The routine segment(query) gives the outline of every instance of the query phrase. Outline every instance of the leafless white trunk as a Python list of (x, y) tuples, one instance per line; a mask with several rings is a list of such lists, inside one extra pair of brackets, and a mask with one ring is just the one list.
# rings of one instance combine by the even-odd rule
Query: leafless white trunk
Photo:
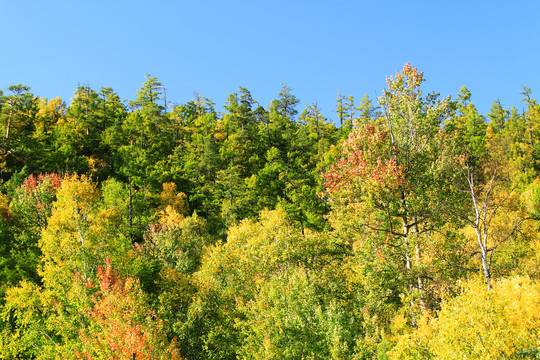
[[(497, 239), (492, 236), (491, 220), (500, 212), (512, 193), (512, 188), (503, 198), (495, 200), (494, 193), (496, 187), (500, 177), (498, 163), (494, 168), (490, 180), (484, 185), (478, 186), (475, 182), (475, 174), (474, 167), (468, 163), (465, 174), (468, 185), (468, 191), (471, 197), (473, 212), (472, 216), (464, 216), (465, 220), (474, 228), (481, 260), (482, 271), (488, 290), (492, 289), (492, 259), (498, 247), (509, 239), (515, 234), (522, 223), (531, 218), (527, 217), (520, 219), (516, 217), (511, 228), (507, 231), (505, 235)], [(508, 218), (508, 225), (512, 221)]]

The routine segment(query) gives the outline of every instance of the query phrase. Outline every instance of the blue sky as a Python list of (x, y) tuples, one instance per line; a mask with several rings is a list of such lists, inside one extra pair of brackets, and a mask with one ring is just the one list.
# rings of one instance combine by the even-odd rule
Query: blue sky
[(316, 102), (327, 117), (335, 119), (335, 100), (338, 90), (359, 100), (366, 93), (373, 98), (385, 88), (385, 80), (408, 61), (425, 73), (424, 89), (455, 97), (461, 87), (466, 85), (472, 93), (472, 100), (483, 114), (488, 112), (492, 102), (499, 97), (504, 107), (521, 107), (521, 86), (526, 85), (533, 90), (533, 97), (540, 98), (539, 1), (321, 1), (315, 0), (229, 1), (125, 1), (121, 0), (22, 1), (0, 0), (1, 47), (0, 66), (0, 88), (20, 83), (30, 86), (34, 94), (48, 98), (59, 96), (69, 103), (72, 94), (80, 83), (96, 89), (109, 85), (124, 99), (133, 99), (148, 73), (159, 78), (166, 85), (169, 101), (180, 104), (189, 101), (195, 92), (214, 99), (220, 111), (228, 95), (244, 85), (264, 107), (277, 96), (284, 82), (293, 88), (302, 105)]

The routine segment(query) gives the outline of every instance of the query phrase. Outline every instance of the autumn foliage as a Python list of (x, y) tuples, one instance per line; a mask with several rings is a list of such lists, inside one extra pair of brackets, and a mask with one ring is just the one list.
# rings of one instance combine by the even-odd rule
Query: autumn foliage
[[(121, 278), (113, 268), (110, 261), (106, 261), (104, 266), (97, 267), (97, 292), (92, 296), (93, 308), (87, 312), (88, 326), (80, 331), (80, 337), (82, 344), (82, 349), (75, 352), (77, 358), (90, 360), (97, 359), (123, 360), (140, 359), (179, 359), (178, 351), (176, 350), (174, 341), (168, 345), (162, 333), (162, 324), (153, 312), (145, 308), (144, 298), (136, 278)], [(94, 287), (90, 282), (87, 287)]]
[(394, 191), (401, 186), (405, 185), (406, 181), (402, 166), (397, 164), (394, 154), (397, 150), (390, 141), (388, 132), (377, 129), (373, 126), (367, 125), (362, 128), (353, 131), (343, 144), (342, 152), (345, 156), (341, 157), (336, 163), (331, 165), (329, 171), (323, 174), (325, 181), (324, 186), (329, 194), (343, 201), (350, 201), (368, 188), (377, 194), (387, 191)]
[(269, 106), (261, 106), (245, 87), (230, 95), (221, 111), (210, 98), (197, 94), (192, 101), (171, 106), (162, 83), (149, 75), (133, 101), (126, 103), (110, 88), (78, 87), (68, 105), (60, 98), (47, 99), (34, 96), (25, 85), (13, 85), (0, 95), (0, 359), (77, 359), (82, 360), (185, 359), (196, 360), (280, 359), (512, 359), (539, 358), (540, 298), (540, 107), (528, 87), (523, 90), (523, 108), (506, 108), (497, 100), (487, 115), (480, 114), (471, 100), (471, 92), (463, 87), (455, 99), (424, 91), (425, 74), (408, 63), (387, 80), (386, 87), (375, 100), (366, 95), (359, 101), (338, 92), (335, 124), (315, 103), (298, 110), (299, 101), (286, 84)]

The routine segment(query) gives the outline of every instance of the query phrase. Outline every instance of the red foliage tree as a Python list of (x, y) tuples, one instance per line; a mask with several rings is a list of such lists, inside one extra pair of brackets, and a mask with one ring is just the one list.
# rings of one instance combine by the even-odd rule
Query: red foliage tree
[[(143, 359), (180, 359), (174, 340), (168, 343), (162, 331), (162, 323), (146, 305), (137, 279), (128, 277), (124, 278), (120, 277), (112, 267), (110, 261), (106, 261), (106, 265), (98, 267), (98, 290), (93, 297), (94, 307), (88, 312), (89, 326), (79, 332), (82, 343), (82, 351), (75, 351), (76, 358), (89, 360), (98, 359), (122, 360)], [(86, 286), (93, 286), (91, 283)]]

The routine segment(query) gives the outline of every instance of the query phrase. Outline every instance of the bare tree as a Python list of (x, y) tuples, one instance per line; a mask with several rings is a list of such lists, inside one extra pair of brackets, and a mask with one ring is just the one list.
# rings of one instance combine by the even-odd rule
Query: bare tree
[[(488, 168), (488, 173), (485, 177), (485, 181), (481, 181), (479, 172), (475, 165), (475, 161), (469, 158), (461, 171), (466, 179), (468, 188), (465, 190), (470, 194), (471, 208), (464, 214), (456, 213), (475, 230), (478, 252), (481, 259), (482, 271), (488, 290), (492, 288), (491, 284), (493, 264), (493, 258), (499, 247), (515, 235), (524, 221), (531, 219), (531, 217), (521, 217), (503, 213), (508, 207), (515, 189), (501, 170), (502, 161), (497, 161)], [(501, 214), (505, 217), (507, 228), (503, 233), (495, 234), (493, 222), (496, 216)]]

